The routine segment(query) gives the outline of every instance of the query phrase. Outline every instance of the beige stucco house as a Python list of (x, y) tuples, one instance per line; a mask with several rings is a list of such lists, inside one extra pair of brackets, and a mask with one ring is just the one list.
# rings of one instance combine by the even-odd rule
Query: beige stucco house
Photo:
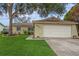
[(59, 19), (59, 18), (52, 17), (50, 18), (45, 18), (47, 19), (33, 21), (34, 31), (34, 37), (47, 37), (60, 38), (73, 38), (74, 36), (77, 37), (78, 35), (76, 26), (78, 23), (77, 22), (65, 21)]
[(20, 34), (18, 33), (23, 34), (24, 34), (24, 30), (25, 31), (29, 32), (27, 31), (32, 28), (32, 24), (30, 23), (13, 23), (12, 26), (12, 30), (13, 34)]

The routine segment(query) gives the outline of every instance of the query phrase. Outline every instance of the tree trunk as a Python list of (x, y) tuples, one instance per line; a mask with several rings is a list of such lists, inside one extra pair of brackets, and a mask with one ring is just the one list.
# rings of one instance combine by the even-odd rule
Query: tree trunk
[(9, 22), (9, 35), (12, 35), (12, 19), (10, 19)]
[(9, 21), (9, 35), (12, 35), (12, 4), (8, 4), (8, 9)]

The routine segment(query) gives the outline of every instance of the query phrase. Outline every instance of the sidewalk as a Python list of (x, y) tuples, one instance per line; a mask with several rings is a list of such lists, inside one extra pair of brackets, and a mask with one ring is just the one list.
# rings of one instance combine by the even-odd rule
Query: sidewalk
[(27, 40), (33, 40), (33, 35), (29, 35), (26, 39)]

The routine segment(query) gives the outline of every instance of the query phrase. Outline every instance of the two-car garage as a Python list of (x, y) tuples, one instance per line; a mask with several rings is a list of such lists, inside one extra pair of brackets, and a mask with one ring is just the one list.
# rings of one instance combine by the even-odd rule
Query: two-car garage
[(61, 25), (45, 25), (43, 28), (43, 37), (71, 37), (71, 26), (67, 26), (63, 25), (65, 26)]
[(56, 38), (73, 38), (73, 36), (77, 36), (76, 37), (78, 36), (77, 29), (76, 25), (79, 23), (75, 22), (67, 21), (59, 20), (55, 20), (58, 18), (54, 19), (56, 18), (52, 19), (54, 18), (51, 19), (47, 19), (36, 21), (33, 22), (34, 28), (34, 37), (46, 37), (51, 38), (49, 37)]

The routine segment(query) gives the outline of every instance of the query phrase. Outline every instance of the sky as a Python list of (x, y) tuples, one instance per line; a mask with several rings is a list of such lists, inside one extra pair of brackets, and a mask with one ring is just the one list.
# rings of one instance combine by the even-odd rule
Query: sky
[[(10, 25), (9, 24), (9, 20), (7, 16), (8, 15), (3, 15), (5, 16), (0, 16), (0, 23), (1, 23), (6, 26)], [(30, 14), (31, 20), (38, 20), (42, 18), (35, 12), (31, 15)], [(74, 4), (68, 4), (66, 7), (67, 12), (64, 13), (64, 15), (60, 18), (63, 19), (65, 14), (74, 6)]]

